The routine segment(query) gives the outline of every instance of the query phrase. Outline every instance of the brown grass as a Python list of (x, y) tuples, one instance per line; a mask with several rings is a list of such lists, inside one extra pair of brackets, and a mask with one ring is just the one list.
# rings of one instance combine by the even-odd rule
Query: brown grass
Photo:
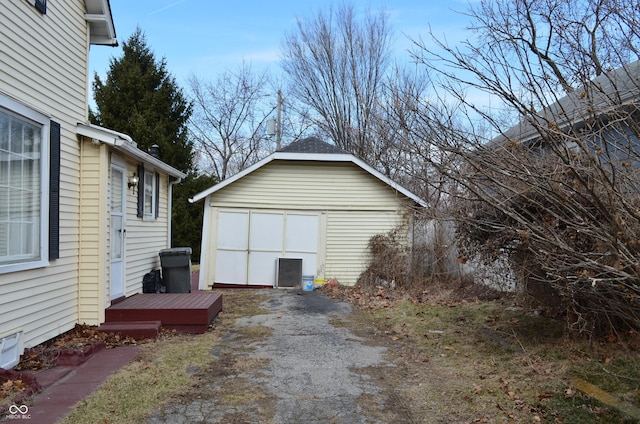
[[(360, 308), (351, 327), (357, 334), (370, 338), (375, 343), (388, 345), (392, 361), (403, 367), (407, 377), (391, 383), (411, 407), (412, 417), (432, 417), (421, 422), (514, 422), (583, 423), (636, 422), (611, 405), (604, 405), (574, 388), (573, 379), (579, 375), (609, 391), (614, 397), (636, 405), (640, 405), (640, 364), (637, 351), (627, 346), (605, 340), (597, 343), (565, 337), (563, 322), (526, 312), (509, 300), (487, 301), (442, 301), (447, 296), (441, 296), (438, 302), (417, 302), (404, 294), (392, 307)], [(392, 302), (393, 296), (386, 290), (387, 302)], [(637, 334), (630, 334), (629, 342), (636, 340)]]
[[(459, 292), (448, 289), (411, 293), (405, 290), (374, 287), (340, 288), (340, 299), (352, 302), (355, 308), (351, 316), (332, 317), (333, 325), (349, 329), (372, 344), (388, 346), (388, 359), (395, 367), (372, 367), (358, 372), (365, 373), (382, 388), (376, 399), (364, 395), (358, 402), (359, 408), (383, 422), (393, 418), (413, 423), (594, 423), (635, 422), (631, 417), (582, 393), (573, 384), (574, 378), (579, 377), (604, 390), (623, 403), (638, 406), (640, 401), (640, 363), (637, 352), (638, 334), (624, 334), (625, 345), (615, 338), (589, 342), (566, 337), (562, 321), (527, 312), (509, 299), (486, 301), (461, 298)], [(221, 399), (232, 410), (225, 417), (225, 422), (268, 422), (273, 417), (275, 401), (260, 385), (268, 361), (253, 354), (250, 343), (267, 339), (271, 330), (263, 327), (235, 328), (235, 318), (263, 313), (259, 305), (262, 299), (258, 291), (224, 291), (225, 309), (209, 333), (198, 336), (178, 336), (145, 346), (138, 360), (110, 378), (100, 390), (79, 405), (63, 424), (94, 422), (125, 423), (143, 422), (165, 405), (191, 401), (199, 396)], [(220, 383), (215, 387), (204, 387), (212, 381)], [(337, 293), (323, 289), (328, 295)], [(377, 407), (383, 401), (386, 408)]]
[[(237, 317), (261, 313), (259, 306), (261, 299), (255, 292), (247, 291), (240, 293), (224, 291), (224, 310), (214, 322), (213, 328), (207, 333), (200, 335), (177, 335), (143, 346), (141, 352), (136, 360), (112, 376), (92, 395), (78, 404), (74, 411), (61, 424), (76, 424), (106, 422), (113, 423), (140, 423), (149, 418), (158, 408), (174, 399), (180, 398), (193, 389), (198, 373), (215, 365), (216, 359), (212, 354), (212, 347), (223, 344), (222, 336), (228, 331)], [(240, 364), (244, 368), (259, 367), (263, 364), (257, 358)], [(254, 338), (264, 338), (267, 333), (263, 330), (255, 333)]]

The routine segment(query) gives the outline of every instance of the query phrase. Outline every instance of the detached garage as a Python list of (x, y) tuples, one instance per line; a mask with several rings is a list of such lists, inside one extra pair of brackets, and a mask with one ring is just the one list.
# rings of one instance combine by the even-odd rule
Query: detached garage
[(368, 265), (367, 245), (371, 237), (401, 227), (406, 231), (406, 240), (410, 244), (413, 213), (417, 208), (426, 206), (425, 202), (412, 193), (395, 183), (349, 153), (315, 138), (308, 138), (294, 142), (245, 170), (194, 196), (192, 201), (204, 203), (204, 216), (199, 288), (203, 290), (218, 284), (265, 286), (277, 286), (277, 276), (285, 271), (282, 264), (301, 263), (303, 276), (312, 276), (317, 280), (336, 279), (342, 284), (353, 285)]

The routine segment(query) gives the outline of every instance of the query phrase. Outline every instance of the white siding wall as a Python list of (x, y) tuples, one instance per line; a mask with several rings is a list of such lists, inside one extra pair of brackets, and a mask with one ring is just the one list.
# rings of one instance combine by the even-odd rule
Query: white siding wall
[[(160, 174), (160, 204), (159, 217), (155, 219), (145, 219), (137, 217), (137, 191), (144, 188), (138, 185), (135, 192), (130, 189), (127, 190), (127, 228), (125, 244), (125, 264), (126, 269), (125, 282), (125, 295), (128, 296), (142, 292), (142, 277), (151, 270), (160, 268), (159, 251), (168, 247), (168, 219), (168, 187), (169, 181), (167, 175)], [(127, 177), (136, 171), (136, 164), (127, 163)]]
[[(80, 258), (80, 322), (95, 325), (104, 322), (104, 309), (109, 306), (110, 228), (110, 175), (112, 154), (106, 144), (96, 148), (88, 139), (82, 142), (82, 155), (83, 159), (81, 217), (82, 248)], [(159, 218), (152, 220), (137, 217), (137, 194), (140, 187), (126, 189), (125, 285), (125, 295), (130, 296), (142, 291), (142, 278), (149, 270), (160, 267), (158, 252), (168, 246), (168, 176), (160, 173), (160, 191)], [(125, 166), (125, 179), (137, 171), (137, 164), (118, 155), (117, 162)]]
[(84, 18), (84, 1), (57, 0), (47, 3), (47, 15), (41, 15), (28, 1), (0, 1), (0, 91), (46, 114), (61, 124), (60, 231), (60, 258), (44, 268), (0, 275), (0, 338), (17, 330), (23, 332), (23, 347), (34, 346), (73, 327), (78, 318), (79, 193), (79, 146), (75, 133), (76, 123), (86, 121), (87, 89), (87, 25)]
[[(206, 203), (203, 248), (207, 256), (201, 260), (215, 263), (215, 233), (217, 216), (212, 210), (228, 208), (316, 211), (326, 216), (326, 226), (322, 225), (321, 240), (325, 263), (317, 265), (325, 271), (318, 278), (335, 278), (344, 284), (355, 284), (358, 277), (368, 264), (367, 244), (372, 235), (388, 232), (403, 222), (409, 200), (353, 163), (332, 162), (273, 161), (241, 179), (211, 195)], [(209, 285), (213, 282), (214, 270), (204, 265), (204, 284)]]

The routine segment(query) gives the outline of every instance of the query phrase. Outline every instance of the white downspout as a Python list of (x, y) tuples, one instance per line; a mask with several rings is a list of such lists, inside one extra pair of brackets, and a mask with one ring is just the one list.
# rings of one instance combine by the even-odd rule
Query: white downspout
[(169, 175), (168, 200), (168, 223), (167, 227), (168, 231), (167, 237), (168, 243), (167, 248), (171, 248), (172, 244), (172, 240), (171, 236), (172, 230), (172, 200), (173, 186), (181, 182), (183, 180), (180, 178), (176, 178), (176, 180), (172, 181)]

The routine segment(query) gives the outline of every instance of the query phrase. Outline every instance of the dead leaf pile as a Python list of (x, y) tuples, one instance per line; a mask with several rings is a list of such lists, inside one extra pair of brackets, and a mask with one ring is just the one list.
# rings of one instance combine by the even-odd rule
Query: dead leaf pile
[(21, 357), (19, 362), (13, 369), (17, 371), (36, 371), (50, 368), (56, 366), (58, 360), (61, 354), (69, 354), (75, 352), (85, 352), (97, 345), (103, 345), (107, 348), (111, 348), (124, 345), (134, 345), (137, 343), (134, 339), (116, 334), (100, 332), (94, 327), (82, 324), (77, 324), (74, 328), (42, 344), (26, 350)]
[(36, 378), (28, 373), (24, 373), (8, 370), (0, 369), (0, 414), (5, 413), (11, 405), (20, 403), (23, 399), (36, 393), (41, 390), (41, 386), (37, 383)]
[(500, 296), (505, 297), (504, 293), (499, 295), (495, 290), (476, 284), (446, 286), (434, 284), (427, 286), (419, 285), (408, 287), (396, 287), (365, 285), (345, 286), (332, 279), (332, 284), (326, 284), (319, 289), (325, 294), (336, 300), (347, 302), (356, 306), (368, 309), (390, 308), (403, 301), (408, 301), (415, 304), (437, 304), (449, 306), (457, 306), (465, 303), (496, 299)]

